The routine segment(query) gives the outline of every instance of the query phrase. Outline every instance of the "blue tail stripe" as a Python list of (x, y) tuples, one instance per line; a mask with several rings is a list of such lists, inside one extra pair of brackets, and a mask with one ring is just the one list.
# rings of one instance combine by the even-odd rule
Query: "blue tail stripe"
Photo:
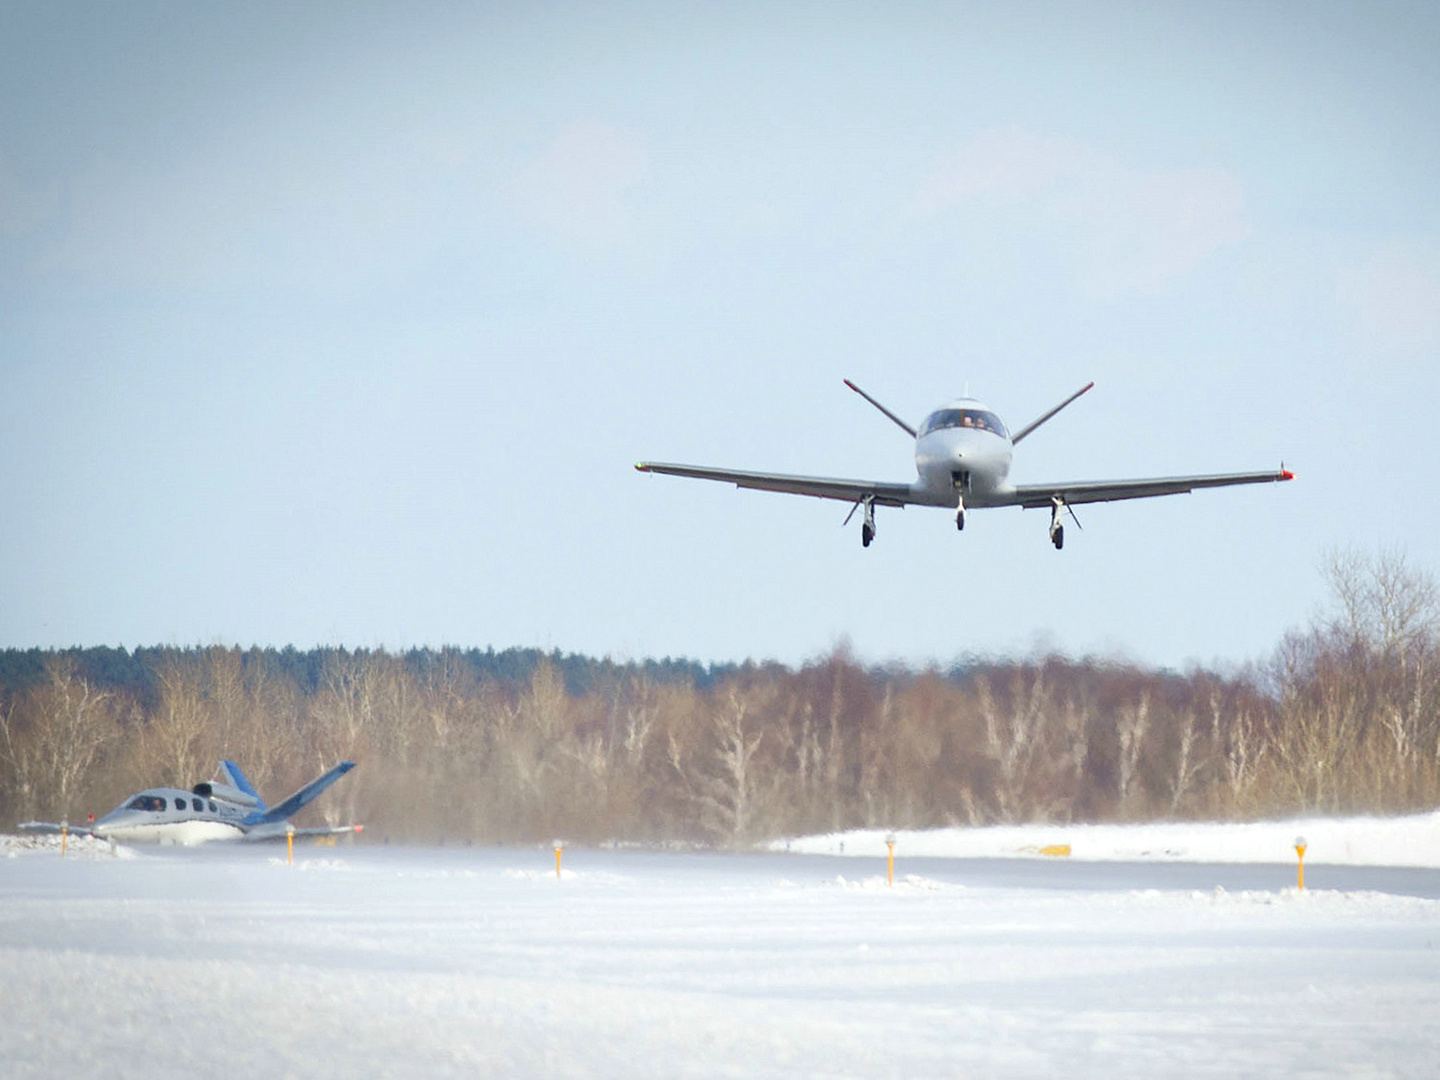
[(264, 803), (258, 792), (235, 762), (228, 759), (222, 759), (222, 765), (231, 778), (234, 787), (255, 799), (263, 807)]

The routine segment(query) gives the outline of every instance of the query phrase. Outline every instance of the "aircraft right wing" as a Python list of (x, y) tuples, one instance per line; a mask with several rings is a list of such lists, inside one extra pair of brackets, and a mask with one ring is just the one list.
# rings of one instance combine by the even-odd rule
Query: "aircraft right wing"
[(664, 463), (640, 462), (635, 467), (638, 471), (734, 483), (737, 487), (831, 499), (853, 503), (869, 498), (877, 505), (902, 507), (923, 502), (909, 484), (756, 472)]
[(253, 843), (279, 842), (286, 840), (287, 836), (292, 836), (297, 838), (357, 834), (363, 830), (363, 825), (355, 824), (336, 826), (297, 827), (292, 830), (286, 822), (272, 822), (259, 825), (246, 832), (242, 838), (244, 842)]
[(349, 824), (351, 825), (296, 828), (293, 833), (297, 837), (307, 837), (357, 834), (363, 831), (363, 824)]

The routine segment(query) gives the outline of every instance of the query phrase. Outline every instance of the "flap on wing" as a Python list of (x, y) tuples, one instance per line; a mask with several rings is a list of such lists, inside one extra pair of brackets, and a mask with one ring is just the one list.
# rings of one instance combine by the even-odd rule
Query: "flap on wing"
[(1025, 508), (1049, 507), (1053, 497), (1057, 495), (1070, 505), (1151, 497), (1188, 493), (1196, 489), (1293, 480), (1293, 474), (1283, 468), (1278, 471), (1190, 476), (1129, 480), (1016, 486), (1014, 503)]
[(642, 462), (635, 466), (639, 471), (734, 483), (737, 487), (856, 502), (871, 496), (877, 505), (902, 506), (920, 502), (910, 485), (906, 484), (731, 470), (700, 466)]

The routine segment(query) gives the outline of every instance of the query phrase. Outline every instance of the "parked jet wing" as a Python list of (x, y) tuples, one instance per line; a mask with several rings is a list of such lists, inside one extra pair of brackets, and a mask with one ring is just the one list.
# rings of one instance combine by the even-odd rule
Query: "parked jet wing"
[(288, 828), (288, 822), (281, 821), (260, 824), (249, 830), (242, 838), (247, 843), (262, 843), (284, 841), (289, 835), (296, 838), (317, 837), (352, 834), (359, 834), (363, 829), (363, 825), (359, 824)]
[(19, 822), (17, 828), (23, 831), (40, 834), (59, 835), (64, 831), (73, 836), (88, 836), (93, 835), (91, 826), (87, 824), (68, 824), (34, 821)]
[(735, 483), (737, 487), (826, 498), (855, 503), (869, 497), (878, 505), (902, 507), (923, 502), (908, 484), (755, 472), (676, 464), (641, 462), (634, 467), (639, 471)]
[(1011, 503), (1026, 508), (1050, 507), (1056, 495), (1067, 505), (1071, 505), (1188, 493), (1195, 489), (1292, 480), (1294, 474), (1283, 468), (1277, 471), (1075, 483), (1065, 483), (1049, 485), (1016, 485)]

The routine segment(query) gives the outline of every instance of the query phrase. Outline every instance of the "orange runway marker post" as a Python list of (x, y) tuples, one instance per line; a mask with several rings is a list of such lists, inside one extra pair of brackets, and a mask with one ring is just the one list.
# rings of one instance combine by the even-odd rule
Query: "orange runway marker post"
[(894, 851), (896, 840), (896, 836), (892, 833), (887, 835), (885, 842), (886, 842), (888, 852), (887, 861), (887, 884), (893, 887), (894, 871)]
[(61, 825), (61, 832), (62, 842), (61, 855), (63, 859), (66, 854), (68, 838), (68, 820), (62, 820)]
[(555, 864), (557, 881), (561, 878), (562, 856), (563, 847), (564, 847), (563, 841), (557, 839), (553, 841), (553, 846), (555, 858)]
[(1304, 866), (1303, 861), (1307, 848), (1306, 839), (1302, 836), (1296, 838), (1294, 845), (1298, 858), (1297, 877), (1297, 889), (1304, 891)]
[(287, 839), (287, 865), (293, 866), (293, 855), (294, 829), (293, 825), (287, 825), (286, 835)]

